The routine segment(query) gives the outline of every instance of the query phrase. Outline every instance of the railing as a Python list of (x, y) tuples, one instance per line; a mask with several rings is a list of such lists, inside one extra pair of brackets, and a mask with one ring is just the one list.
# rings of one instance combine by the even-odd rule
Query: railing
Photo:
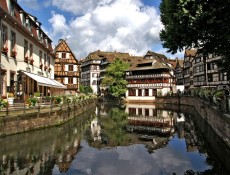
[(144, 78), (159, 77), (170, 77), (170, 75), (168, 74), (151, 74), (149, 75), (126, 75), (127, 80), (128, 79), (129, 79), (133, 78), (131, 79), (136, 78), (141, 78), (139, 79)]
[(39, 100), (35, 106), (28, 106), (28, 104), (24, 103), (15, 103), (12, 105), (8, 105), (0, 110), (0, 117), (13, 116), (17, 116), (25, 114), (30, 114), (38, 112), (40, 113), (47, 112), (51, 112), (57, 110), (64, 110), (70, 108), (77, 108), (78, 105), (84, 105), (87, 103), (94, 101), (93, 97), (88, 99), (80, 100), (74, 102), (72, 101), (71, 103), (65, 100), (64, 99), (62, 104), (58, 104), (56, 103), (52, 100), (47, 100), (43, 99)]
[[(187, 92), (179, 92), (175, 93), (171, 93), (171, 94), (169, 93), (165, 95), (165, 97), (170, 96), (178, 97), (178, 98), (182, 97), (191, 96), (197, 97), (201, 99), (205, 102), (209, 104), (211, 106), (213, 106), (220, 110), (221, 112), (230, 113), (230, 95), (224, 95), (224, 96), (220, 98), (216, 98), (215, 96), (211, 95), (207, 96), (203, 95), (196, 95), (192, 94), (189, 92), (185, 93)], [(164, 97), (162, 96), (158, 96), (159, 97)], [(157, 99), (157, 95), (156, 97)]]

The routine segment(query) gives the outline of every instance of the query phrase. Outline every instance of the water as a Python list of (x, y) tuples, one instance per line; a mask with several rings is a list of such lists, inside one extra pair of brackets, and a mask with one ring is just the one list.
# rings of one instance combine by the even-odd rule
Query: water
[(57, 175), (61, 174), (80, 175), (147, 175), (190, 174), (199, 174), (230, 174), (225, 170), (224, 166), (213, 151), (209, 144), (203, 136), (201, 129), (197, 128), (197, 123), (192, 115), (163, 110), (155, 109), (155, 106), (149, 105), (127, 106), (123, 108), (102, 104), (93, 111), (89, 111), (83, 115), (78, 117), (62, 126), (38, 131), (31, 132), (0, 138), (0, 174), (18, 174), (22, 175), (31, 174), (47, 175), (52, 174)]

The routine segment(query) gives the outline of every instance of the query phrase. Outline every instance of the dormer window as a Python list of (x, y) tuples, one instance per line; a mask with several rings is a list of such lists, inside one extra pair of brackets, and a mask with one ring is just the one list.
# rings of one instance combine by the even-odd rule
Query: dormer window
[(15, 11), (14, 13), (15, 7), (12, 1), (11, 0), (10, 7), (9, 11), (11, 16), (15, 16)]
[(31, 30), (31, 23), (29, 17), (26, 17), (26, 27), (30, 32)]

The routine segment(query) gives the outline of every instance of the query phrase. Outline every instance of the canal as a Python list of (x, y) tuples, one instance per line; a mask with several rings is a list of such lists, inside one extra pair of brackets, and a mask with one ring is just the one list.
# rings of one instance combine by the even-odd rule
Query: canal
[(190, 114), (161, 109), (157, 109), (154, 105), (138, 104), (132, 104), (124, 106), (118, 106), (111, 104), (101, 103), (91, 110), (60, 126), (0, 138), (0, 175), (14, 174), (25, 175), (57, 175), (61, 174), (80, 175), (162, 175), (205, 174), (209, 175), (213, 174), (224, 175), (229, 173), (223, 160), (219, 159), (217, 154), (225, 154), (221, 151), (227, 151), (223, 144), (218, 144), (218, 152), (210, 146), (213, 141), (218, 139), (214, 132), (205, 123), (199, 116)]

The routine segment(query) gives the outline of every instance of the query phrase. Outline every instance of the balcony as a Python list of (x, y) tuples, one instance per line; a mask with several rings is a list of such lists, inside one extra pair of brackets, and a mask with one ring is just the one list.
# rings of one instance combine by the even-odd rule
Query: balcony
[(67, 77), (70, 76), (68, 77), (75, 76), (79, 76), (79, 72), (75, 71), (59, 71), (54, 73), (58, 76), (62, 76)]
[(145, 78), (160, 77), (170, 77), (170, 75), (168, 74), (151, 74), (149, 75), (126, 75), (126, 79), (141, 79)]
[(160, 88), (169, 87), (173, 85), (169, 83), (156, 83), (154, 84), (129, 84), (128, 83), (127, 88), (147, 88), (145, 89), (152, 88)]

